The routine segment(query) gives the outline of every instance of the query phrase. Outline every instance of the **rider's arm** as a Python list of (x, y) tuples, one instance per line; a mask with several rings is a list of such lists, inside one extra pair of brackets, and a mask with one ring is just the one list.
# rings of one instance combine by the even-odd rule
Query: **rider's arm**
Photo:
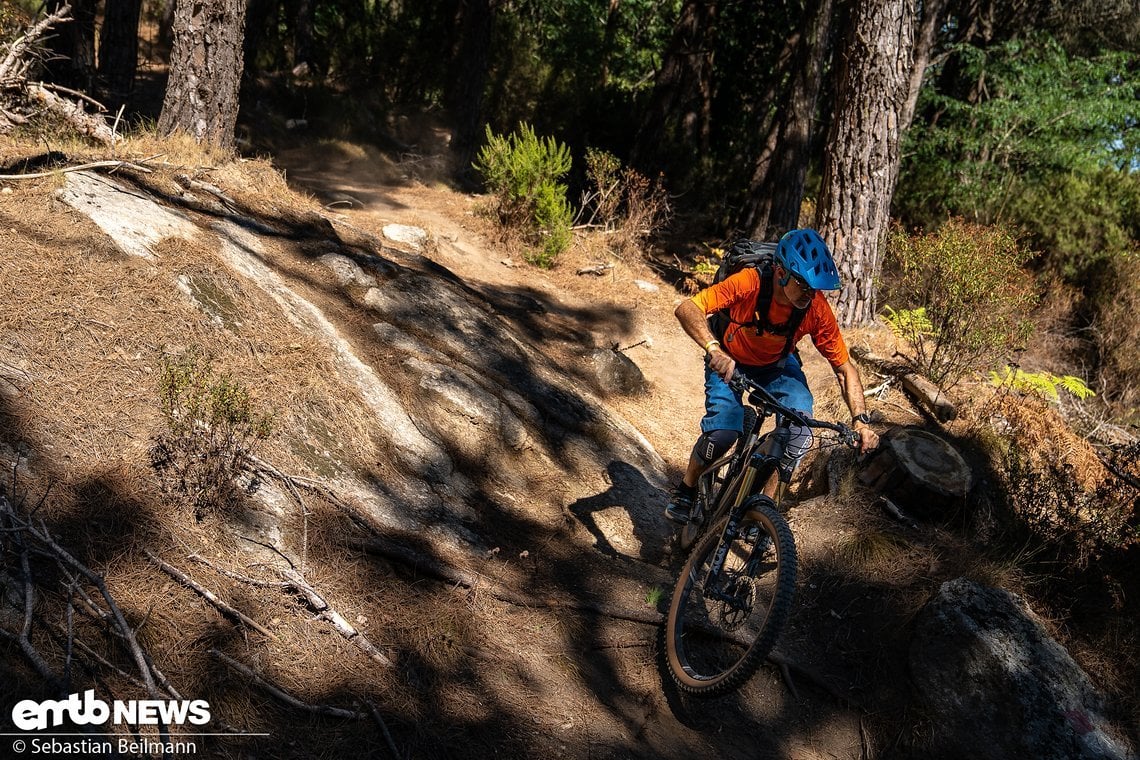
[(705, 350), (709, 357), (710, 367), (719, 375), (726, 380), (730, 378), (735, 368), (735, 361), (727, 354), (716, 340), (708, 326), (706, 315), (698, 305), (691, 299), (686, 299), (677, 306), (674, 313), (686, 334)]
[(851, 413), (853, 421), (852, 427), (860, 437), (860, 450), (864, 453), (877, 447), (879, 442), (879, 437), (869, 425), (862, 421), (856, 421), (855, 417), (866, 414), (866, 410), (863, 386), (858, 370), (851, 361), (847, 361), (835, 368), (836, 375), (844, 401)]

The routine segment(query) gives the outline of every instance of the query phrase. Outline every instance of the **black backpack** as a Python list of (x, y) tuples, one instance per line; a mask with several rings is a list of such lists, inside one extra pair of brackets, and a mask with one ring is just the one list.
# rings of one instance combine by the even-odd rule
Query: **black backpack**
[(780, 358), (786, 358), (793, 350), (793, 338), (808, 309), (801, 309), (794, 307), (787, 321), (778, 325), (769, 323), (768, 317), (773, 291), (774, 266), (777, 244), (743, 239), (733, 243), (723, 255), (720, 266), (714, 276), (713, 284), (719, 283), (729, 276), (745, 267), (756, 267), (760, 276), (761, 285), (753, 310), (753, 320), (743, 323), (732, 321), (728, 309), (723, 309), (708, 316), (709, 327), (717, 341), (723, 343), (728, 326), (734, 324), (785, 337), (786, 342)]

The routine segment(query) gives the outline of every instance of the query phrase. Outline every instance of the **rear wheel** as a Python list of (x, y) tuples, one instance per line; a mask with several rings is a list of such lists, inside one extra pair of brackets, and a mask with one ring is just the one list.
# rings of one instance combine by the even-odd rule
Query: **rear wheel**
[(755, 495), (747, 504), (747, 511), (717, 579), (710, 582), (708, 576), (728, 518), (723, 518), (699, 541), (682, 570), (673, 593), (666, 624), (666, 651), (670, 674), (682, 691), (699, 696), (718, 696), (737, 689), (752, 676), (774, 646), (786, 622), (792, 606), (796, 575), (796, 554), (792, 532), (769, 498)]

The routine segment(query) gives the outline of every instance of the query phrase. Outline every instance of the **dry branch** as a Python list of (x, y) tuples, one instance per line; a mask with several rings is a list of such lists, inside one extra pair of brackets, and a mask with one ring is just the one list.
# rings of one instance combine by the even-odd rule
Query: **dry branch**
[(275, 638), (274, 634), (243, 613), (227, 604), (210, 591), (199, 584), (181, 571), (157, 557), (148, 549), (143, 549), (146, 556), (166, 573), (200, 595), (216, 608), (228, 617), (235, 619), (245, 625), (252, 628), (270, 639)]
[(874, 366), (881, 372), (898, 377), (906, 390), (912, 395), (941, 422), (952, 420), (957, 416), (957, 409), (942, 390), (932, 383), (914, 372), (911, 366), (881, 357), (860, 346), (853, 346), (851, 352), (857, 360)]
[(100, 168), (110, 168), (114, 170), (125, 168), (147, 173), (153, 172), (152, 170), (140, 164), (121, 160), (106, 160), (66, 167), (45, 172), (9, 175), (0, 175), (0, 180), (12, 181), (43, 178), (70, 172)]
[(359, 648), (373, 660), (386, 667), (393, 667), (392, 661), (387, 657), (361, 632), (356, 629), (321, 596), (300, 574), (293, 570), (278, 570), (279, 575), (292, 587), (303, 595), (311, 609), (318, 613), (318, 618), (330, 623), (346, 639)]
[(38, 22), (8, 46), (8, 53), (0, 66), (0, 83), (6, 83), (12, 80), (23, 81), (30, 65), (29, 54), (33, 47), (46, 32), (50, 28), (57, 23), (70, 20), (71, 5), (65, 5)]
[(301, 594), (306, 600), (307, 605), (320, 619), (330, 623), (347, 640), (353, 643), (372, 659), (385, 667), (393, 667), (393, 663), (363, 633), (356, 629), (321, 596), (304, 578), (301, 574), (292, 569), (277, 569), (276, 571), (283, 581), (265, 581), (248, 577), (217, 566), (199, 555), (195, 554), (188, 558), (206, 565), (221, 574), (234, 580), (258, 587), (284, 590), (291, 589)]
[(357, 711), (352, 711), (327, 705), (314, 705), (301, 701), (267, 679), (259, 675), (250, 668), (216, 649), (212, 648), (208, 652), (228, 667), (256, 684), (276, 698), (292, 707), (304, 711), (325, 716), (348, 719), (361, 719), (365, 717), (364, 713)]

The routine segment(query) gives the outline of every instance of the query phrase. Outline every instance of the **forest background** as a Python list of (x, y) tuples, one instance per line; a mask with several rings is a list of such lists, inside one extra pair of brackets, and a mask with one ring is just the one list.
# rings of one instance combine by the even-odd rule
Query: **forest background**
[[(634, 199), (660, 199), (670, 209), (634, 229), (635, 244), (612, 255), (638, 256), (683, 291), (706, 281), (716, 263), (714, 248), (741, 235), (767, 239), (801, 223), (818, 227), (835, 248), (846, 285), (835, 302), (844, 325), (885, 319), (931, 361), (921, 368), (948, 387), (969, 371), (1013, 380), (1018, 365), (1051, 394), (1069, 424), (1099, 448), (1131, 456), (1113, 474), (1136, 485), (1140, 298), (1134, 287), (1140, 229), (1137, 84), (1140, 10), (1134, 3), (869, 0), (770, 3), (720, 0), (425, 0), (415, 3), (345, 0), (184, 0), (176, 5), (135, 0), (76, 0), (29, 75), (73, 96), (121, 133), (188, 133), (220, 154), (269, 155), (284, 146), (347, 138), (399, 155), (403, 165), (414, 165), (418, 150), (400, 124), (426, 116), (450, 134), (450, 180), (457, 189), (484, 189), (486, 148), (505, 136), (531, 135), (560, 160), (548, 178), (581, 227), (597, 222), (603, 174), (621, 184), (617, 213), (628, 220)], [(5, 96), (0, 122), (50, 150), (68, 146), (71, 126), (24, 119)], [(1127, 567), (1137, 539), (1134, 499), (1118, 497), (1121, 507), (1105, 553)], [(62, 4), (18, 1), (0, 5), (5, 44), (36, 18), (62, 10)], [(1011, 481), (1024, 500), (1055, 512), (1067, 502), (1027, 470)], [(933, 359), (948, 346), (970, 362), (947, 368)], [(929, 317), (960, 333), (939, 344)], [(1052, 473), (1070, 479), (1055, 455), (1046, 462)], [(1058, 396), (1051, 378), (1077, 393)], [(969, 355), (978, 341), (995, 350)], [(1001, 322), (999, 332), (970, 331)], [(982, 283), (970, 293), (946, 292)]]
[[(604, 155), (622, 168), (611, 173), (667, 193), (673, 224), (655, 243), (689, 267), (709, 267), (708, 243), (746, 235), (763, 240), (801, 223), (817, 226), (836, 248), (845, 282), (836, 307), (844, 324), (869, 323), (883, 308), (922, 308), (922, 295), (895, 287), (906, 257), (891, 254), (889, 225), (907, 235), (933, 234), (950, 219), (997, 229), (1017, 240), (1038, 307), (1037, 320), (1053, 337), (1049, 365), (1025, 369), (1075, 374), (1096, 390), (1102, 419), (1135, 422), (1140, 389), (1130, 378), (1140, 364), (1140, 327), (1132, 283), (1140, 231), (1140, 140), (1137, 136), (1140, 8), (1129, 2), (1032, 3), (1021, 0), (814, 0), (773, 3), (742, 0), (266, 0), (171, 3), (146, 0), (76, 0), (44, 56), (45, 80), (89, 94), (128, 124), (187, 131), (224, 148), (232, 147), (237, 120), (240, 148), (266, 152), (292, 131), (308, 138), (353, 136), (392, 150), (415, 151), (395, 138), (394, 120), (402, 113), (432, 111), (451, 127), (455, 181), (474, 188), (480, 180), (471, 163), (487, 138), (524, 124), (569, 150), (568, 196), (578, 199), (598, 177), (584, 157)], [(58, 11), (63, 0), (40, 4), (21, 1), (4, 10), (9, 37), (31, 14)]]

